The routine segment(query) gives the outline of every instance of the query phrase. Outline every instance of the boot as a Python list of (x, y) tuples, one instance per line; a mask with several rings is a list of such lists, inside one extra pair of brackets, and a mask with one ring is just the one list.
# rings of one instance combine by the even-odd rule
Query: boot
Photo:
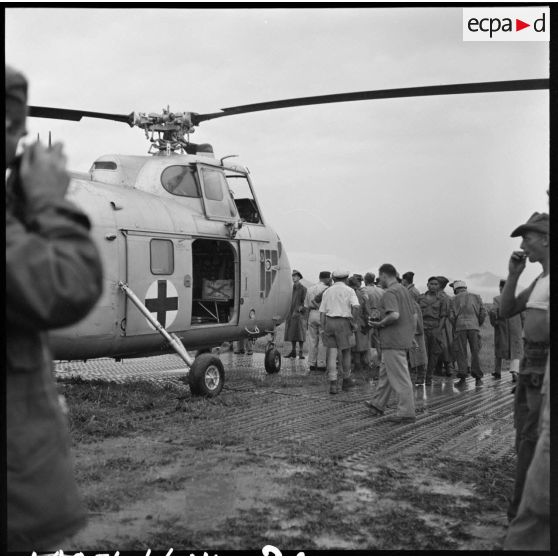
[(352, 378), (351, 377), (347, 377), (342, 380), (342, 387), (343, 391), (346, 391), (356, 386), (357, 382)]
[(305, 358), (302, 351), (299, 351), (299, 359), (305, 359)]
[(330, 394), (338, 394), (339, 391), (338, 384), (337, 380), (333, 381), (330, 381)]

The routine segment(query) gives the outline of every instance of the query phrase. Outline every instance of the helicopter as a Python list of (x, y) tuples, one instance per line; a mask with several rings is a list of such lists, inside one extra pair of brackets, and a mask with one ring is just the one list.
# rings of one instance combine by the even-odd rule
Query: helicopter
[(214, 398), (222, 390), (225, 380), (224, 365), (210, 350), (226, 341), (268, 336), (264, 360), (265, 370), (271, 374), (281, 371), (281, 355), (275, 344), (277, 328), (285, 319), (291, 300), (291, 268), (280, 238), (264, 217), (247, 167), (230, 161), (231, 156), (216, 158), (211, 145), (191, 143), (190, 136), (202, 122), (222, 117), (282, 108), (341, 102), (409, 97), (549, 89), (549, 79), (527, 79), (363, 91), (289, 99), (229, 107), (213, 113), (171, 112), (169, 107), (157, 113), (116, 114), (29, 105), (28, 116), (76, 121), (89, 117), (121, 122), (143, 130), (150, 146), (147, 156), (112, 154), (99, 156), (87, 172), (72, 172), (67, 196), (90, 216), (92, 224), (91, 234), (100, 252), (104, 270), (103, 295), (88, 316), (74, 326), (52, 331), (51, 341), (54, 357), (59, 360), (83, 360), (106, 357), (118, 359), (158, 355), (175, 351), (185, 363), (188, 383), (193, 394)]

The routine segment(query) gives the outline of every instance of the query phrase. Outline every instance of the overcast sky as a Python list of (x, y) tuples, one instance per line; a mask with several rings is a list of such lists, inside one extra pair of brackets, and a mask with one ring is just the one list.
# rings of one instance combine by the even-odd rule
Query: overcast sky
[[(535, 211), (548, 211), (549, 159), (548, 91), (536, 91), (367, 101), (285, 109), (229, 117), (202, 123), (192, 141), (213, 143), (217, 157), (234, 154), (250, 168), (264, 215), (281, 236), (292, 265), (312, 281), (320, 270), (346, 266), (353, 272), (376, 271), (381, 263), (392, 262), (401, 273), (411, 269), (420, 288), (430, 275), (444, 274), (452, 280), (487, 271), (505, 278), (509, 255), (520, 243), (508, 234)], [(548, 77), (548, 42), (462, 42), (462, 8), (420, 8), (295, 10), (291, 9), (212, 10), (7, 8), (6, 13), (6, 61), (25, 72), (30, 80), (30, 104), (119, 113), (160, 111), (163, 106), (179, 111), (212, 112), (223, 107), (284, 98), (377, 89), (469, 82)], [(32, 118), (28, 124), (31, 137), (52, 131), (55, 140), (64, 141), (72, 170), (87, 170), (99, 155), (111, 153), (144, 154), (148, 147), (142, 132), (124, 124), (86, 119), (76, 123)], [(530, 264), (521, 282), (534, 278), (541, 267)]]

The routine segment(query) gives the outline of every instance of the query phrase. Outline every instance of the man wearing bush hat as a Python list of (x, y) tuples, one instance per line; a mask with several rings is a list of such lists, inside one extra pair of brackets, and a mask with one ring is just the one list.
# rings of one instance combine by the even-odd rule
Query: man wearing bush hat
[[(521, 361), (514, 403), (514, 414), (516, 433), (517, 466), (514, 493), (508, 509), (508, 518), (510, 522), (516, 515), (521, 499), (526, 476), (533, 456), (538, 436), (537, 429), (541, 403), (541, 387), (549, 351), (549, 267), (550, 263), (549, 230), (549, 214), (536, 212), (523, 224), (518, 227), (511, 233), (512, 238), (522, 236), (521, 250), (512, 252), (508, 267), (509, 272), (501, 296), (500, 317), (509, 318), (521, 312), (525, 312), (525, 317), (523, 333), (524, 341), (523, 357)], [(526, 266), (527, 261), (541, 264), (542, 272), (529, 287), (516, 295), (518, 281)]]
[(331, 287), (324, 291), (320, 308), (320, 318), (324, 332), (323, 339), (326, 349), (326, 360), (331, 394), (338, 394), (338, 380), (337, 359), (339, 358), (340, 370), (342, 374), (342, 389), (347, 390), (355, 385), (354, 379), (350, 378), (351, 368), (351, 347), (355, 345), (355, 338), (354, 333), (359, 303), (355, 291), (346, 284), (350, 273), (343, 269), (337, 269), (332, 274), (334, 283)]

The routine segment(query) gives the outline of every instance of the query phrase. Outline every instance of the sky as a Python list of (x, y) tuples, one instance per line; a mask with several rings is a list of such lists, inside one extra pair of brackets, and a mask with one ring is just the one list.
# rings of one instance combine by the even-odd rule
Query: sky
[[(414, 271), (416, 285), (423, 288), (429, 276), (441, 274), (455, 280), (486, 271), (505, 278), (510, 253), (521, 243), (508, 235), (535, 211), (548, 211), (549, 165), (549, 91), (533, 91), (364, 101), (284, 109), (227, 117), (200, 124), (191, 141), (212, 143), (217, 157), (233, 154), (250, 169), (263, 215), (281, 237), (292, 266), (312, 281), (321, 271), (345, 266), (351, 272), (375, 271), (385, 262), (393, 263), (399, 272)], [(153, 112), (167, 106), (176, 111), (213, 112), (224, 107), (294, 97), (388, 88), (549, 77), (548, 42), (463, 42), (462, 37), (462, 9), (445, 7), (318, 9), (135, 9), (6, 8), (5, 60), (25, 73), (30, 81), (29, 104), (128, 114), (132, 111)], [(71, 170), (87, 171), (97, 156), (110, 153), (145, 154), (149, 146), (141, 131), (116, 122), (84, 119), (79, 123), (29, 118), (29, 138), (46, 138), (50, 129), (55, 141), (63, 141)], [(540, 272), (540, 265), (529, 264), (520, 282), (527, 284)]]

